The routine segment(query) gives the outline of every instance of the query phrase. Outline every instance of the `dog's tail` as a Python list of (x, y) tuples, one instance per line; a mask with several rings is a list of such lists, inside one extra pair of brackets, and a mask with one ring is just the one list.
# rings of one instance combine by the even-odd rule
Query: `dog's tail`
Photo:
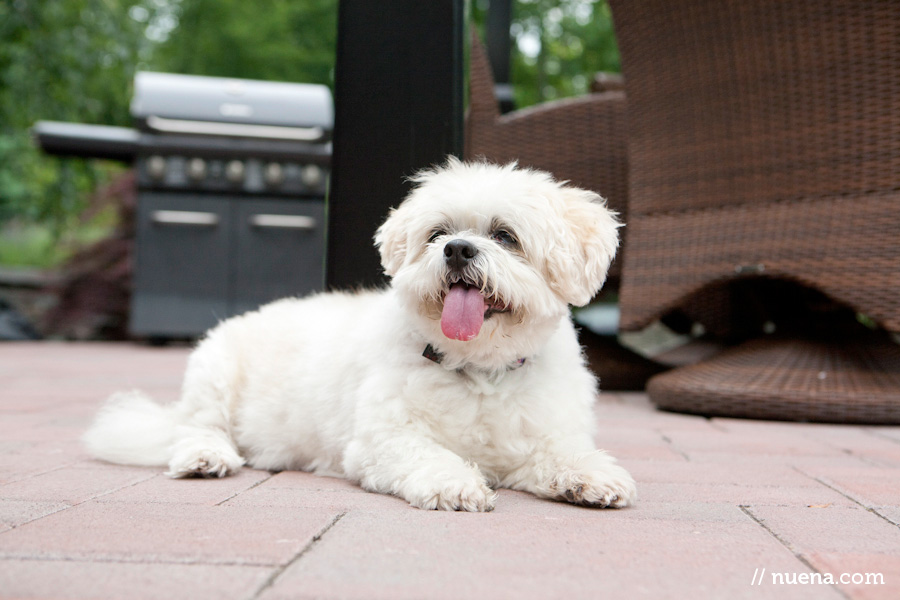
[(166, 466), (170, 460), (178, 423), (177, 417), (172, 407), (160, 405), (138, 390), (113, 394), (100, 411), (91, 427), (81, 439), (92, 456), (112, 463), (145, 466)]

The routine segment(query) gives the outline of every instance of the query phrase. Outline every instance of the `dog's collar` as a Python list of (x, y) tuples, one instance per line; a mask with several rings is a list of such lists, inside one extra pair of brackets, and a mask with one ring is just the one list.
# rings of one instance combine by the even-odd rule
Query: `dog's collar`
[[(444, 358), (444, 355), (436, 350), (431, 344), (428, 344), (423, 352), (422, 356), (437, 364), (441, 364)], [(527, 358), (520, 358), (510, 365), (508, 366), (508, 370), (514, 370), (520, 368), (525, 364)]]

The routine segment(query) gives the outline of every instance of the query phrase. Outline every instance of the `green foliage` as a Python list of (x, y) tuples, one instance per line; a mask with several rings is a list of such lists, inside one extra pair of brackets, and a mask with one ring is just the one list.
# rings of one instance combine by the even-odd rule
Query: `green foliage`
[(104, 238), (114, 229), (117, 215), (112, 206), (77, 227), (68, 228), (60, 234), (41, 224), (24, 222), (19, 220), (8, 222), (0, 226), (0, 265), (11, 267), (26, 267), (51, 268), (66, 261), (80, 248)]
[(58, 1), (2, 0), (0, 7), (0, 222), (13, 216), (48, 223), (54, 232), (59, 233), (83, 207), (87, 196), (110, 166), (77, 160), (62, 160), (43, 156), (30, 139), (29, 128), (40, 119), (118, 124), (128, 124), (129, 88), (145, 38), (127, 12), (136, 0), (72, 0)]
[(328, 84), (332, 84), (336, 36), (338, 0), (258, 0), (251, 2), (244, 0), (183, 0), (173, 6), (179, 25), (155, 51), (151, 66), (162, 71), (203, 75)]
[[(548, 100), (588, 93), (592, 76), (600, 71), (621, 72), (618, 49), (612, 24), (611, 13), (607, 2), (599, 0), (515, 0), (513, 4), (511, 33), (512, 43), (512, 80), (517, 108), (524, 107)], [(477, 21), (484, 21), (483, 13), (487, 6), (487, 0), (477, 0), (473, 12)]]

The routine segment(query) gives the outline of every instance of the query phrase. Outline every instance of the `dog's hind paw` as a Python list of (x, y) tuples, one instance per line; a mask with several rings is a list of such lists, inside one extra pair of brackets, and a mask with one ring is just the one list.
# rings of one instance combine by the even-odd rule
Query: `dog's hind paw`
[(173, 478), (200, 477), (222, 477), (238, 472), (245, 461), (231, 448), (213, 449), (199, 447), (189, 444), (179, 444), (169, 464), (169, 471), (165, 474)]

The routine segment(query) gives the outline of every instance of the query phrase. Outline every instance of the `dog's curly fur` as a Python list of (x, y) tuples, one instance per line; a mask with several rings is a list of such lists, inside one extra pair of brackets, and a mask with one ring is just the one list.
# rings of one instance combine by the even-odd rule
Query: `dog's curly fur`
[[(586, 368), (567, 305), (585, 305), (600, 288), (616, 251), (618, 222), (597, 194), (557, 183), (549, 174), (522, 168), (453, 160), (413, 177), (414, 190), (377, 231), (376, 242), (392, 286), (382, 291), (319, 294), (308, 298), (282, 300), (224, 322), (209, 332), (189, 358), (180, 402), (161, 407), (139, 392), (113, 395), (83, 439), (93, 455), (111, 462), (168, 466), (170, 476), (225, 476), (245, 465), (268, 470), (300, 469), (347, 477), (368, 490), (400, 496), (419, 508), (480, 511), (492, 510), (499, 486), (589, 506), (624, 507), (636, 499), (635, 483), (627, 472), (593, 444), (595, 380)], [(480, 293), (485, 315), (476, 314), (473, 335), (452, 336), (442, 329), (444, 303), (455, 286)], [(469, 248), (464, 265), (452, 264), (450, 242)]]

